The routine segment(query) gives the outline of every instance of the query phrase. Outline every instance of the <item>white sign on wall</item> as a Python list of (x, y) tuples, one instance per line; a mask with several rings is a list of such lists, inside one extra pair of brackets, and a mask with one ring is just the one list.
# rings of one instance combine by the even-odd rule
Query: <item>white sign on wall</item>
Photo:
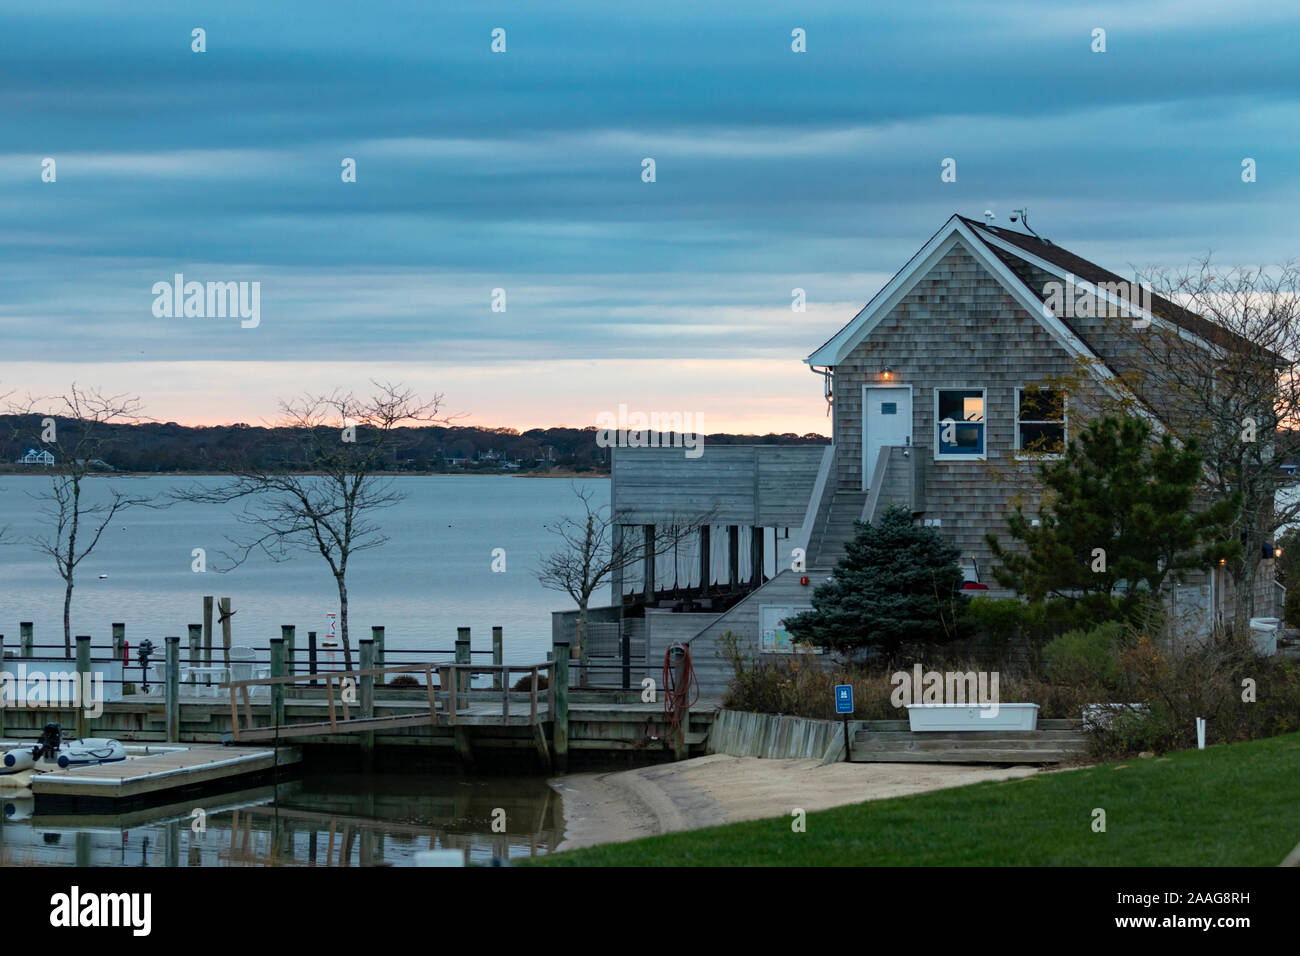
[(791, 653), (793, 649), (793, 640), (786, 627), (786, 620), (801, 612), (813, 610), (811, 605), (759, 605), (760, 651), (766, 653)]

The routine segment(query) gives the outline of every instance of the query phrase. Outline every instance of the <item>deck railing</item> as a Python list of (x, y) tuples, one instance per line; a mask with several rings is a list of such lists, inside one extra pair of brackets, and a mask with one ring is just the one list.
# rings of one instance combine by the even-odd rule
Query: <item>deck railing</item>
[[(532, 727), (544, 720), (539, 681), (542, 674), (548, 677), (544, 710), (548, 716), (554, 709), (555, 682), (551, 679), (553, 664), (511, 665), (480, 665), (440, 662), (387, 667), (278, 676), (220, 683), (219, 689), (229, 691), (233, 737), (235, 741), (324, 734), (349, 733), (439, 724), (456, 725), (459, 712), (476, 703), (489, 705), (470, 714), (475, 724), (511, 724), (511, 693), (529, 693), (527, 721), (518, 714), (516, 722)], [(426, 711), (380, 717), (373, 716), (376, 676), (423, 674), (428, 706)], [(283, 720), (283, 687), (301, 683), (322, 684), (328, 708), (328, 720), (287, 724)], [(254, 727), (250, 698), (260, 686), (272, 689), (274, 727)], [(523, 675), (531, 678), (527, 691), (511, 691), (511, 675)], [(494, 687), (472, 687), (472, 681), (475, 675), (492, 675)], [(358, 718), (351, 715), (354, 705), (362, 712)], [(241, 701), (245, 726), (240, 725), (240, 705)]]

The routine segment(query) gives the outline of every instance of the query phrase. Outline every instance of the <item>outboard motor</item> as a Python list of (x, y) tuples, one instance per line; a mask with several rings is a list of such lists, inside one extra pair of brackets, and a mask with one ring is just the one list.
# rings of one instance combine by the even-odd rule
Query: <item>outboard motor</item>
[(38, 761), (46, 759), (52, 762), (57, 761), (61, 742), (61, 725), (55, 721), (46, 724), (43, 732), (32, 752), (33, 758)]
[(154, 645), (149, 639), (142, 640), (137, 649), (137, 657), (142, 674), (142, 679), (141, 690), (146, 693), (150, 692), (148, 680), (149, 674), (149, 661), (154, 651)]

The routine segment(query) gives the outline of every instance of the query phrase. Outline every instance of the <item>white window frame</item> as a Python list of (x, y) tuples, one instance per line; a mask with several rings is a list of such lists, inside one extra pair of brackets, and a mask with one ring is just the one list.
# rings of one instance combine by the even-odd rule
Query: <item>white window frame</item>
[[(967, 385), (935, 386), (933, 397), (932, 444), (934, 461), (984, 461), (988, 459), (989, 443), (989, 408), (987, 394), (987, 387)], [(939, 425), (941, 420), (939, 414), (939, 398), (942, 391), (980, 391), (982, 399), (984, 412), (984, 431), (983, 452), (979, 454), (962, 454), (940, 451), (939, 434)]]
[[(1064, 389), (1057, 388), (1062, 394), (1063, 419), (1061, 423), (1063, 432), (1062, 443), (1063, 451), (1059, 453), (1042, 453), (1025, 450), (1021, 446), (1020, 426), (1022, 422), (1020, 415), (1020, 396), (1024, 390), (1040, 390), (1052, 386), (1021, 385), (1015, 388), (1014, 421), (1014, 437), (1015, 459), (1020, 460), (1039, 460), (1046, 461), (1063, 459), (1064, 449), (1068, 444), (1069, 396)], [(1023, 420), (1027, 423), (1036, 424), (1056, 424), (1056, 422), (1035, 420)]]

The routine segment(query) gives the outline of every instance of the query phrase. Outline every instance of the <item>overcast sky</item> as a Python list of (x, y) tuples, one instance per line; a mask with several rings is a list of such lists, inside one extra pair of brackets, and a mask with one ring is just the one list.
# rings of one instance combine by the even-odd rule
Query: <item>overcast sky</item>
[[(949, 216), (1028, 206), (1037, 232), (1122, 274), (1147, 265), (1180, 266), (1209, 249), (1224, 263), (1269, 263), (1300, 256), (1300, 120), (1296, 45), (1300, 8), (1292, 2), (1014, 3), (586, 3), (564, 0), (512, 3), (96, 2), (6, 5), (0, 25), (0, 391), (49, 393), (75, 382), (139, 394), (153, 418), (202, 424), (274, 418), (277, 400), (307, 388), (364, 386), (370, 377), (406, 381), (481, 425), (587, 425), (616, 406), (699, 414), (705, 430), (828, 432), (820, 382), (800, 361), (845, 323)], [(155, 317), (153, 284), (185, 280), (261, 282), (260, 325), (244, 329), (236, 318)], [(940, 182), (943, 158), (957, 159), (957, 182)], [(1241, 182), (1242, 158), (1257, 161), (1258, 182)], [(792, 288), (806, 289), (807, 312), (790, 310)], [(342, 159), (356, 159), (356, 183), (341, 181)], [(807, 53), (792, 52), (792, 29), (806, 30)], [(206, 53), (191, 52), (193, 28), (206, 30)], [(506, 30), (506, 53), (491, 52), (493, 28)], [(655, 159), (656, 183), (642, 182), (643, 158)], [(506, 290), (506, 312), (491, 311), (494, 288)], [(1093, 53), (1093, 29), (1105, 29), (1106, 53)], [(42, 182), (44, 159), (55, 160), (56, 182)]]

